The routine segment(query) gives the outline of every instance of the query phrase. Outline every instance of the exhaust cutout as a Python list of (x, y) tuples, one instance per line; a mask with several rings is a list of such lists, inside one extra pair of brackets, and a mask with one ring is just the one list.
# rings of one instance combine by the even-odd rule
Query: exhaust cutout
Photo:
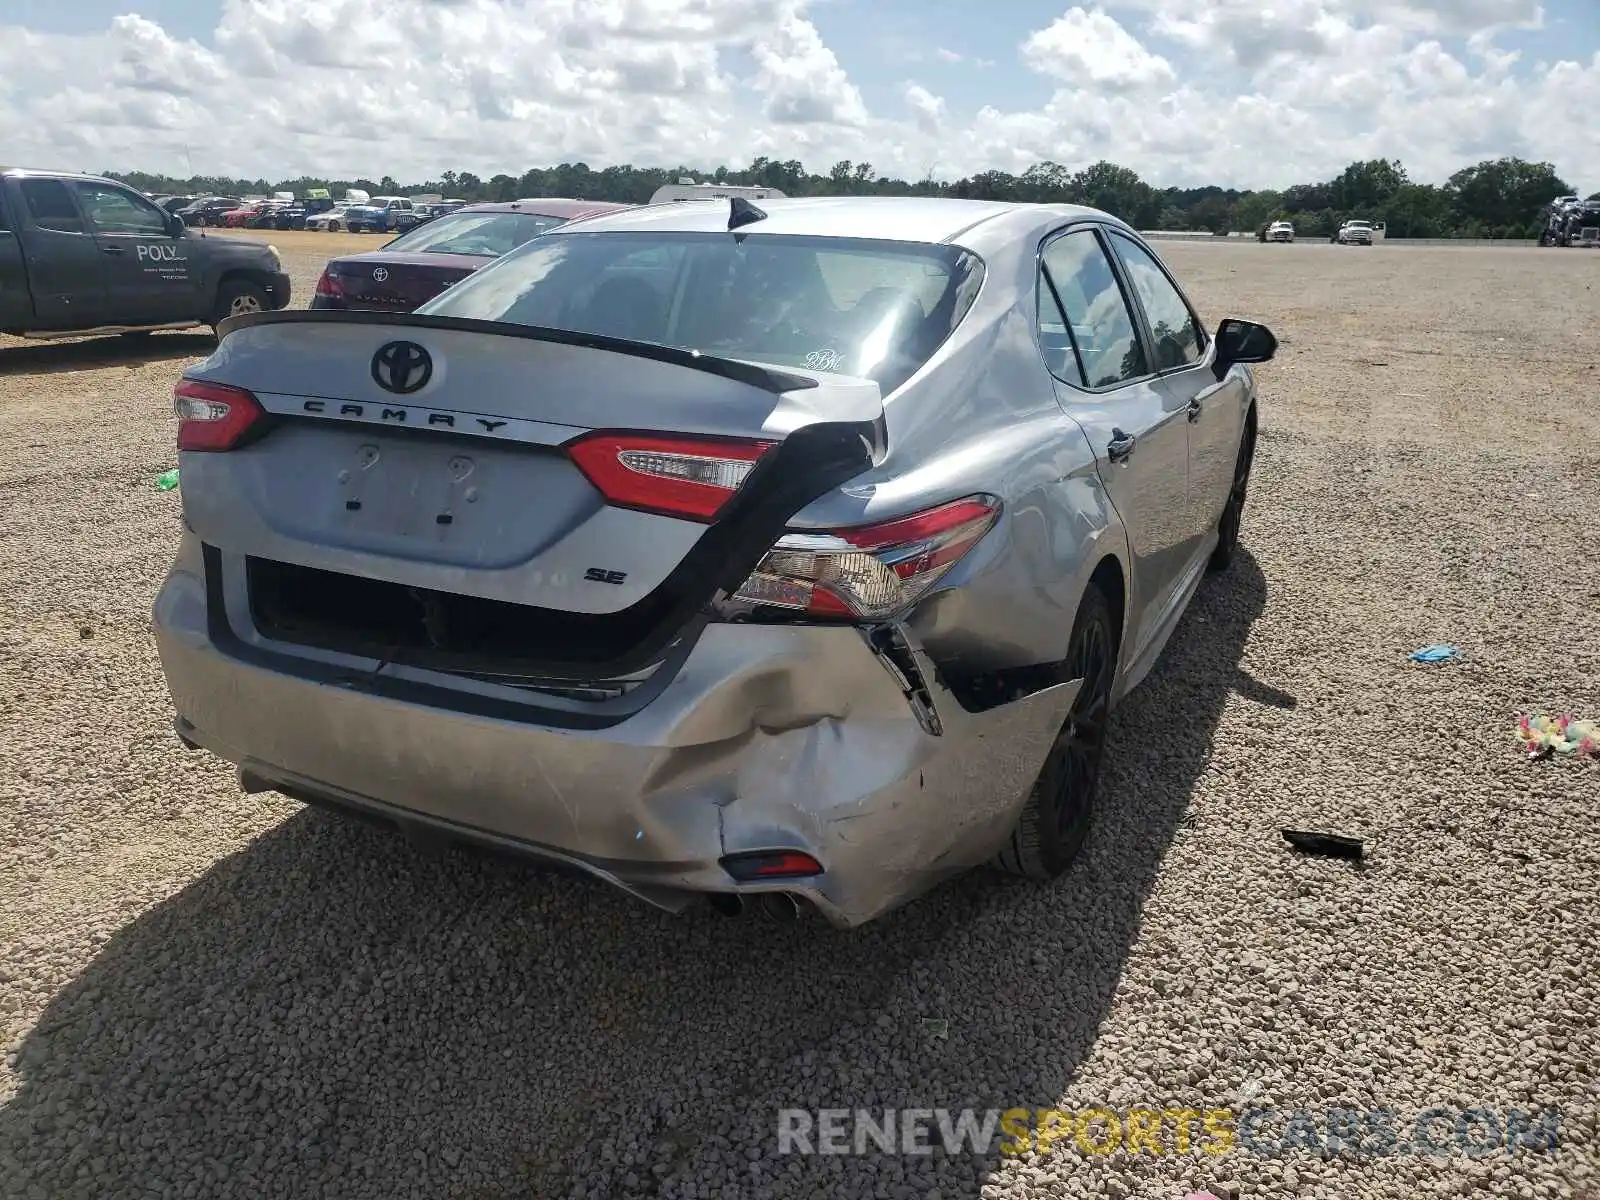
[(796, 922), (800, 915), (800, 907), (796, 899), (792, 894), (784, 892), (769, 892), (760, 894), (759, 902), (763, 915), (776, 922), (787, 924)]

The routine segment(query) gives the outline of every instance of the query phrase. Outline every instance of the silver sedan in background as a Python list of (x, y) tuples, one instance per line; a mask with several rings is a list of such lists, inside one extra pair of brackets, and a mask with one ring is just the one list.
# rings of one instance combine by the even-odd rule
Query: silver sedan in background
[(916, 198), (733, 199), (628, 209), (534, 238), (411, 314), (283, 311), (227, 321), (218, 348), (175, 388), (186, 531), (154, 613), (180, 738), (238, 763), (243, 784), (579, 868), (671, 910), (704, 896), (722, 909), (817, 910), (842, 927), (866, 922), (957, 872), (985, 863), (1044, 880), (1064, 872), (1085, 843), (1110, 708), (1148, 673), (1204, 575), (1234, 556), (1259, 419), (1250, 364), (1272, 358), (1277, 343), (1262, 325), (1225, 319), (1212, 335), (1152, 249), (1119, 220), (1091, 209)]

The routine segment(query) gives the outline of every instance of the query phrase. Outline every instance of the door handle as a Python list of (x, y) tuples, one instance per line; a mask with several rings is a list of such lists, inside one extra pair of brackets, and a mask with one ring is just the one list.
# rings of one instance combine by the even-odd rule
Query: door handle
[(1191, 398), (1188, 405), (1187, 412), (1187, 418), (1190, 423), (1196, 422), (1202, 414), (1203, 408), (1198, 398)]
[(1114, 428), (1112, 437), (1107, 447), (1107, 458), (1114, 463), (1125, 462), (1133, 453), (1137, 440), (1134, 435), (1128, 434), (1118, 428)]
[(118, 246), (105, 246), (101, 248), (105, 254), (121, 255), (126, 253), (126, 248)]

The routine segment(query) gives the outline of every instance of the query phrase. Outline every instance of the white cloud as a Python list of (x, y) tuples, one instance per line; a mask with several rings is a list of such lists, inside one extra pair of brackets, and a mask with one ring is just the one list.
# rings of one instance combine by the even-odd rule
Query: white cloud
[(113, 18), (110, 29), (110, 42), (117, 53), (112, 82), (141, 90), (179, 95), (186, 95), (212, 88), (226, 81), (229, 73), (216, 55), (192, 40), (179, 41), (170, 37), (160, 25), (136, 15), (123, 15)]
[(946, 106), (944, 100), (916, 83), (906, 83), (904, 90), (904, 98), (908, 107), (912, 110), (918, 131), (931, 138), (937, 136), (945, 119)]
[(766, 99), (766, 115), (774, 122), (799, 125), (814, 124), (863, 125), (867, 112), (858, 89), (849, 81), (832, 50), (825, 46), (814, 25), (797, 11), (783, 14), (774, 30), (758, 36), (752, 47), (760, 71), (754, 86)]
[(1032, 68), (1078, 86), (1096, 86), (1112, 90), (1147, 89), (1175, 82), (1175, 72), (1165, 59), (1149, 51), (1120, 24), (1100, 9), (1088, 10), (1075, 6), (1046, 28), (1033, 33), (1022, 46), (1023, 57)]
[[(1115, 0), (1116, 17), (1091, 3), (1063, 8), (1056, 19), (1011, 32), (1016, 57), (941, 94), (883, 73), (910, 53), (846, 68), (814, 22), (813, 0), (224, 0), (216, 28), (199, 40), (180, 38), (144, 16), (118, 16), (97, 34), (65, 37), (0, 26), (0, 142), (9, 161), (81, 169), (133, 168), (277, 178), (308, 174), (422, 181), (450, 169), (486, 176), (565, 161), (706, 166), (795, 157), (819, 172), (838, 160), (871, 161), (880, 173), (917, 178), (934, 162), (945, 177), (993, 168), (1018, 171), (1045, 157), (1074, 168), (1103, 157), (1129, 165), (1157, 184), (1271, 186), (1329, 178), (1354, 158), (1399, 157), (1417, 178), (1439, 180), (1474, 159), (1507, 153), (1550, 160), (1588, 193), (1600, 179), (1573, 175), (1600, 162), (1600, 47), (1571, 45), (1563, 62), (1511, 49), (1508, 29), (1537, 27), (1545, 15), (1533, 0)], [(992, 67), (989, 60), (922, 42), (922, 59)]]

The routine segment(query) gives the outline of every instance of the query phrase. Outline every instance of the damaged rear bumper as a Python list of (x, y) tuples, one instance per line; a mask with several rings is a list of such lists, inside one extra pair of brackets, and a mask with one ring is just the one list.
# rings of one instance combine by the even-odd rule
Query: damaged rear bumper
[[(289, 794), (578, 868), (664, 908), (677, 910), (697, 895), (785, 891), (814, 905), (837, 926), (859, 925), (991, 856), (1009, 832), (1076, 690), (1076, 682), (1055, 686), (982, 713), (965, 712), (915, 646), (880, 647), (856, 628), (715, 624), (707, 627), (668, 686), (638, 713), (603, 729), (573, 730), (431, 706), (305, 677), (230, 655), (208, 635), (205, 580), (178, 565), (154, 604), (155, 633), (181, 736)], [(720, 864), (724, 856), (762, 850), (800, 850), (823, 864), (820, 876), (740, 884)]]

